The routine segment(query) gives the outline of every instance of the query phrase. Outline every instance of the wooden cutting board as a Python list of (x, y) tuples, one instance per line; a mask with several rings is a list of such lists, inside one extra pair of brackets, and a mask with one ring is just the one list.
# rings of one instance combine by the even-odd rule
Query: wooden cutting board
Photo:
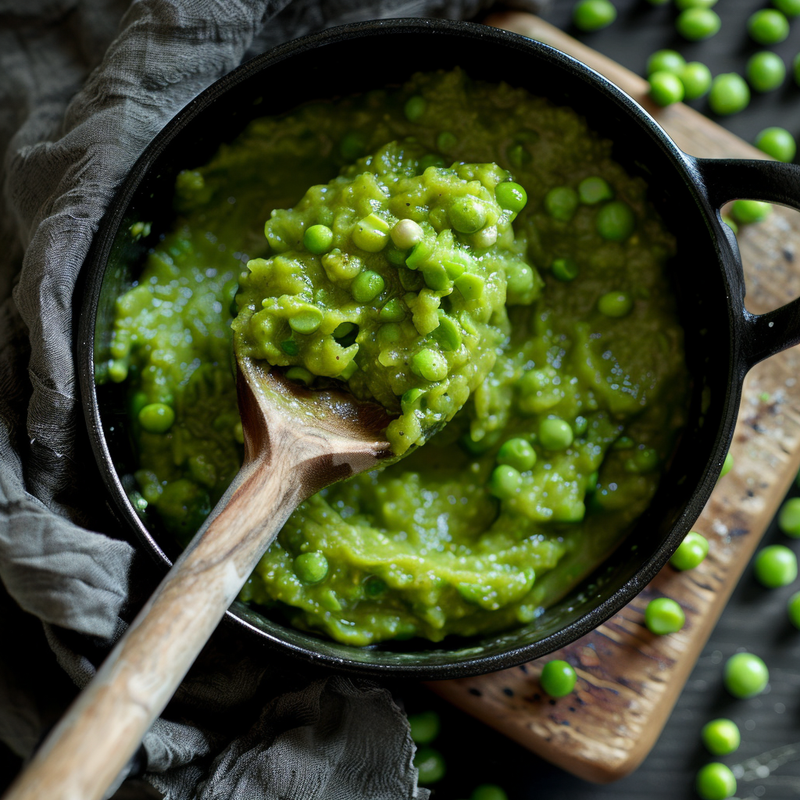
[[(710, 541), (709, 557), (696, 569), (682, 574), (667, 566), (636, 599), (598, 629), (545, 659), (489, 675), (428, 684), (432, 690), (534, 752), (583, 779), (607, 783), (634, 771), (654, 745), (693, 667), (729, 597), (800, 466), (800, 352), (794, 348), (757, 365), (746, 378), (733, 446), (734, 469), (720, 481), (695, 527)], [(492, 16), (487, 23), (537, 39), (570, 54), (611, 80), (644, 106), (687, 154), (703, 157), (764, 158), (763, 154), (694, 110), (681, 104), (661, 109), (648, 102), (646, 81), (530, 14), (506, 13)], [(793, 263), (800, 255), (800, 215), (777, 207), (767, 221), (741, 229), (739, 239), (747, 286), (747, 308), (755, 314), (771, 310), (800, 295), (800, 270)], [(643, 611), (649, 601), (658, 596), (674, 597), (685, 610), (687, 621), (681, 633), (660, 637), (652, 635), (643, 624)], [(579, 679), (574, 693), (554, 701), (541, 693), (538, 678), (543, 663), (551, 658), (564, 658), (575, 667)]]

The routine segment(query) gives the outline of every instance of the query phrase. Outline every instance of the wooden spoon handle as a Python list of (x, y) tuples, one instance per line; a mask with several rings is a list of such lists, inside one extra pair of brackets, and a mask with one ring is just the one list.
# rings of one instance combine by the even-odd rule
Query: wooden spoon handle
[(153, 721), (158, 717), (261, 556), (302, 497), (298, 480), (292, 481), (278, 465), (266, 470), (263, 464), (244, 469), (226, 498), (217, 506), (223, 509), (191, 542), (99, 670), (6, 794), (4, 800), (100, 800), (130, 759)]

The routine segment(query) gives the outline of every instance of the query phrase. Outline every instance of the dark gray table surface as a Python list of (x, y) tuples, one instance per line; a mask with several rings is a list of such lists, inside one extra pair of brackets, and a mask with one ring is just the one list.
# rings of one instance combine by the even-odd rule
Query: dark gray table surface
[[(738, 753), (718, 759), (729, 765), (739, 777), (738, 799), (764, 798), (771, 800), (800, 797), (800, 633), (787, 622), (786, 601), (800, 586), (800, 581), (785, 589), (767, 590), (756, 584), (749, 566), (714, 631), (654, 749), (636, 772), (610, 785), (598, 786), (570, 776), (424, 692), (400, 690), (410, 710), (434, 707), (442, 714), (443, 730), (438, 742), (450, 768), (447, 777), (435, 787), (434, 800), (466, 799), (474, 786), (484, 781), (504, 786), (511, 800), (540, 798), (668, 800), (698, 798), (693, 785), (698, 768), (712, 759), (700, 743), (700, 729), (708, 720), (725, 715), (737, 722), (743, 737)], [(687, 43), (674, 32), (675, 5), (653, 6), (643, 0), (612, 0), (619, 11), (615, 24), (601, 31), (583, 35), (571, 25), (572, 0), (553, 0), (543, 18), (639, 74), (643, 74), (648, 55), (664, 46), (677, 49), (689, 60), (703, 60), (714, 74), (735, 71), (743, 74), (746, 59), (757, 49), (773, 49), (787, 62), (788, 76), (784, 87), (765, 95), (754, 95), (749, 108), (734, 116), (717, 118), (710, 114), (705, 99), (690, 104), (749, 142), (766, 126), (780, 125), (800, 137), (800, 90), (791, 78), (791, 61), (800, 50), (800, 17), (792, 23), (789, 38), (778, 46), (765, 48), (754, 45), (747, 37), (746, 21), (753, 12), (770, 5), (762, 0), (721, 0), (715, 8), (723, 22), (719, 34), (703, 42)], [(722, 687), (722, 670), (726, 658), (742, 648), (759, 654), (770, 668), (770, 683), (766, 693), (751, 700), (733, 700)], [(781, 542), (800, 552), (800, 543), (783, 535), (773, 523), (763, 543)]]

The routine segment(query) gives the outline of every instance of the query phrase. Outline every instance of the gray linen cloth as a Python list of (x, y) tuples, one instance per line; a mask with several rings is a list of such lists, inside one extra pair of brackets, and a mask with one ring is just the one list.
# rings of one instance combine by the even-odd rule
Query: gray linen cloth
[[(394, 16), (472, 17), (491, 3), (481, 0), (140, 0), (0, 0), (0, 148), (4, 154), (0, 203), (0, 631), (4, 650), (0, 665), (0, 739), (24, 758), (94, 670), (153, 586), (152, 572), (108, 515), (86, 440), (73, 360), (73, 291), (97, 226), (118, 185), (148, 142), (182, 106), (244, 59), (290, 38), (344, 21)], [(145, 741), (149, 781), (169, 798), (366, 798), (426, 798), (429, 791), (418, 788), (406, 718), (385, 688), (291, 662), (271, 653), (259, 658), (244, 652), (231, 632), (222, 625)], [(538, 2), (521, 0), (515, 6), (535, 10)]]

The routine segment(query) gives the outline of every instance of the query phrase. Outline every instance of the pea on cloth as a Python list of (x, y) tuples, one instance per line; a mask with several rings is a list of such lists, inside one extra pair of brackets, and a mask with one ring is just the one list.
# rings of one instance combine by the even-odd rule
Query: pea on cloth
[[(0, 667), (0, 738), (19, 756), (28, 757), (46, 728), (60, 716), (158, 581), (153, 569), (110, 517), (87, 444), (73, 358), (74, 315), (80, 304), (75, 284), (100, 220), (117, 187), (146, 145), (174, 114), (204, 88), (249, 57), (290, 38), (342, 22), (381, 17), (416, 16), (473, 18), (492, 4), (487, 0), (230, 0), (224, 3), (211, 0), (5, 0), (0, 7), (0, 146), (5, 155), (0, 203), (0, 628), (4, 644)], [(407, 721), (385, 687), (316, 669), (273, 653), (248, 653), (227, 625), (221, 626), (167, 709), (146, 736), (147, 780), (168, 798), (370, 798), (426, 798), (428, 790), (418, 788)], [(516, 7), (537, 11), (537, 0), (517, 0)]]

